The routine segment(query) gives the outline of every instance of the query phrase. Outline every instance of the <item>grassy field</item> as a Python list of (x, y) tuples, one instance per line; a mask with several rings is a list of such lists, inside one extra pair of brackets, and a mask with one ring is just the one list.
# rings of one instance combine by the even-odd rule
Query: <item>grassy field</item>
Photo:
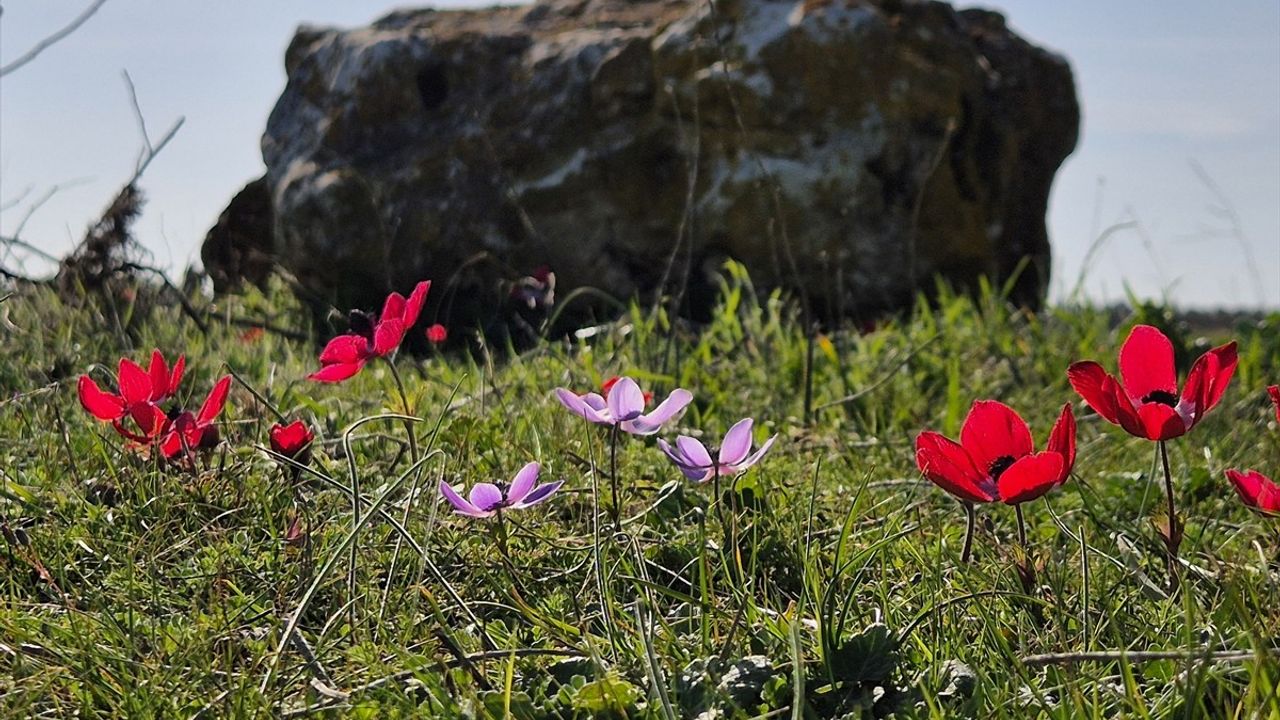
[[(713, 321), (694, 330), (639, 310), (583, 339), (550, 340), (524, 352), (493, 346), (471, 354), (396, 359), (413, 423), (384, 361), (339, 386), (310, 383), (318, 346), (231, 323), (229, 318), (270, 317), (277, 326), (305, 327), (305, 314), (282, 293), (219, 300), (204, 331), (172, 304), (69, 303), (45, 289), (17, 289), (0, 304), (0, 508), (5, 547), (0, 557), (0, 713), (6, 717), (497, 717), (538, 718), (1183, 717), (1280, 718), (1280, 520), (1249, 513), (1222, 474), (1230, 466), (1280, 473), (1280, 432), (1263, 388), (1280, 380), (1280, 315), (1193, 338), (1159, 308), (1142, 307), (1125, 316), (1085, 306), (1022, 314), (997, 300), (950, 297), (869, 332), (838, 331), (808, 343), (794, 307), (777, 296), (761, 297), (731, 268)], [(1221, 405), (1188, 435), (1168, 444), (1178, 498), (1187, 523), (1181, 590), (1167, 594), (1164, 558), (1149, 518), (1164, 506), (1155, 444), (1128, 436), (1079, 405), (1064, 372), (1072, 360), (1095, 358), (1111, 370), (1128, 326), (1140, 321), (1165, 327), (1189, 362), (1211, 343), (1238, 339), (1241, 363)], [(972, 400), (998, 398), (1020, 411), (1041, 444), (1064, 401), (1077, 404), (1079, 456), (1068, 483), (1025, 507), (1039, 584), (1026, 593), (1014, 570), (1016, 529), (1012, 507), (982, 505), (972, 565), (959, 563), (965, 516), (958, 502), (919, 476), (911, 443), (922, 428), (955, 436)], [(677, 386), (692, 390), (694, 403), (657, 436), (696, 435), (713, 445), (740, 417), (756, 418), (756, 441), (779, 434), (770, 453), (716, 499), (712, 486), (687, 483), (650, 438), (621, 436), (616, 461), (624, 530), (610, 525), (610, 433), (568, 412), (553, 397), (556, 386), (586, 392), (613, 375), (630, 375), (661, 397)], [(153, 347), (188, 359), (180, 400), (195, 407), (223, 374), (236, 373), (218, 447), (187, 466), (133, 451), (76, 401), (76, 378), (87, 371), (106, 387), (121, 355), (144, 362)], [(435, 489), (442, 478), (458, 485), (507, 480), (532, 459), (564, 487), (547, 502), (504, 517), (505, 544), (495, 522), (454, 515)], [(309, 472), (287, 470), (263, 449), (277, 413), (312, 424), (317, 436)], [(806, 368), (811, 354), (811, 406), (806, 419)]]

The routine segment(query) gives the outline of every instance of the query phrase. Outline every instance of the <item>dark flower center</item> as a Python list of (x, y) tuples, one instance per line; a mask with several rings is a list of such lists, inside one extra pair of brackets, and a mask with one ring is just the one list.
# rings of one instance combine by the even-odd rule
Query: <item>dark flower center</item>
[(1014, 457), (1006, 455), (1007, 456), (1001, 456), (991, 462), (988, 473), (992, 479), (998, 479), (1002, 473), (1008, 469), (1015, 461)]
[(372, 342), (374, 337), (375, 327), (375, 320), (373, 314), (358, 310), (351, 310), (349, 313), (349, 327), (352, 333), (363, 337)]
[(220, 434), (216, 426), (211, 425), (203, 428), (198, 446), (201, 449), (211, 449), (217, 446), (220, 441)]
[(1161, 390), (1156, 390), (1149, 393), (1141, 399), (1143, 403), (1157, 403), (1166, 405), (1172, 407), (1176, 407), (1178, 403), (1178, 397), (1173, 393)]

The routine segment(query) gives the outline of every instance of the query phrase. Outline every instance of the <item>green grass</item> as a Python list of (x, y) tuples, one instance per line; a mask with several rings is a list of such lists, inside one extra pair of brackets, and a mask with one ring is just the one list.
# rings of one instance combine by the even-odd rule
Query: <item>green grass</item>
[[(1069, 484), (1026, 507), (1042, 587), (1027, 596), (1013, 571), (1015, 526), (1011, 507), (982, 506), (974, 564), (959, 565), (964, 516), (957, 502), (918, 476), (910, 443), (924, 427), (955, 435), (972, 399), (997, 398), (1021, 411), (1041, 444), (1062, 402), (1077, 400), (1065, 381), (1069, 361), (1094, 357), (1110, 369), (1127, 326), (1138, 320), (1164, 325), (1193, 359), (1205, 346), (1156, 308), (1138, 308), (1117, 326), (1115, 313), (1084, 307), (1020, 313), (987, 292), (979, 301), (951, 295), (868, 333), (835, 331), (813, 343), (812, 416), (804, 421), (807, 341), (794, 306), (778, 296), (759, 297), (739, 270), (728, 268), (720, 311), (696, 332), (637, 310), (588, 339), (549, 341), (525, 352), (492, 346), (472, 355), (396, 360), (408, 391), (422, 463), (414, 473), (401, 419), (379, 418), (343, 435), (361, 419), (404, 411), (386, 365), (376, 364), (340, 387), (308, 383), (316, 348), (269, 333), (249, 340), (231, 317), (271, 317), (277, 325), (301, 326), (305, 314), (281, 292), (220, 300), (206, 335), (168, 302), (132, 308), (68, 302), (43, 289), (19, 289), (1, 303), (0, 510), (5, 532), (0, 575), (0, 715), (56, 717), (395, 716), (685, 718), (712, 709), (721, 717), (1280, 717), (1280, 522), (1247, 513), (1221, 474), (1231, 465), (1280, 474), (1280, 431), (1262, 388), (1280, 379), (1280, 316), (1220, 331), (1240, 342), (1241, 364), (1223, 403), (1187, 436), (1169, 445), (1180, 507), (1188, 522), (1182, 591), (1166, 598), (1164, 563), (1149, 518), (1163, 507), (1154, 447), (1081, 411), (1079, 459)], [(134, 454), (75, 401), (75, 378), (90, 369), (103, 382), (121, 354), (143, 360), (152, 347), (188, 356), (182, 399), (197, 404), (227, 367), (286, 416), (306, 419), (319, 431), (314, 471), (296, 483), (261, 449), (274, 416), (243, 384), (234, 385), (219, 447), (193, 473)], [(628, 523), (619, 535), (593, 525), (593, 485), (608, 503), (608, 435), (564, 410), (550, 394), (557, 385), (585, 391), (614, 374), (630, 374), (661, 395), (679, 385), (695, 392), (694, 405), (661, 435), (704, 433), (711, 443), (741, 416), (757, 418), (757, 440), (779, 433), (773, 452), (737, 483), (737, 556), (709, 487), (686, 485), (650, 439), (623, 437), (617, 461)], [(454, 516), (441, 506), (435, 483), (507, 479), (529, 459), (566, 484), (551, 501), (509, 517), (511, 568), (503, 564), (488, 524)], [(1185, 657), (1152, 661), (1112, 659), (1030, 666), (1030, 654), (1179, 650)], [(286, 544), (285, 531), (295, 516), (307, 532), (305, 543)], [(365, 502), (353, 535), (352, 475)], [(1244, 657), (1205, 662), (1209, 651), (1240, 651)], [(294, 617), (299, 642), (283, 642), (283, 630)]]

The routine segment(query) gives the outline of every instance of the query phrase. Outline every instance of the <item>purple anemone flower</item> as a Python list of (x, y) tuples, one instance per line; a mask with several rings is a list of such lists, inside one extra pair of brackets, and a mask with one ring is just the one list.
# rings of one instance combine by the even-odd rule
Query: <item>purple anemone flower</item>
[(490, 517), (505, 509), (524, 509), (548, 499), (564, 482), (558, 481), (536, 485), (540, 470), (538, 462), (529, 462), (515, 476), (509, 486), (504, 483), (478, 483), (472, 487), (468, 500), (459, 495), (446, 481), (441, 480), (439, 487), (441, 494), (453, 505), (456, 513), (478, 518)]
[(687, 436), (679, 436), (673, 446), (661, 439), (657, 441), (659, 447), (688, 479), (700, 483), (719, 477), (731, 477), (746, 470), (761, 460), (771, 447), (776, 438), (776, 434), (767, 439), (755, 452), (751, 454), (753, 418), (744, 418), (731, 427), (725, 435), (715, 460), (701, 441)]
[(578, 395), (564, 388), (557, 388), (556, 393), (560, 402), (572, 412), (594, 423), (615, 426), (623, 431), (637, 435), (650, 435), (656, 433), (661, 426), (691, 402), (693, 394), (682, 388), (677, 388), (651, 412), (644, 414), (646, 404), (644, 394), (634, 380), (628, 377), (622, 377), (610, 387), (606, 397), (594, 392)]

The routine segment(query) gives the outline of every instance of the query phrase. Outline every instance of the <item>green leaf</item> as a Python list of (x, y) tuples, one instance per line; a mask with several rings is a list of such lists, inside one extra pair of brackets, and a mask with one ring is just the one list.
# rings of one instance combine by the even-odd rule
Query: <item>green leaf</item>
[(896, 667), (898, 661), (896, 640), (887, 625), (876, 623), (842, 643), (827, 661), (832, 676), (839, 680), (858, 682), (870, 682), (879, 683), (885, 681)]
[(587, 683), (581, 687), (573, 698), (573, 709), (589, 713), (592, 717), (623, 715), (635, 709), (635, 705), (643, 696), (641, 690), (632, 684), (618, 677), (609, 676)]

